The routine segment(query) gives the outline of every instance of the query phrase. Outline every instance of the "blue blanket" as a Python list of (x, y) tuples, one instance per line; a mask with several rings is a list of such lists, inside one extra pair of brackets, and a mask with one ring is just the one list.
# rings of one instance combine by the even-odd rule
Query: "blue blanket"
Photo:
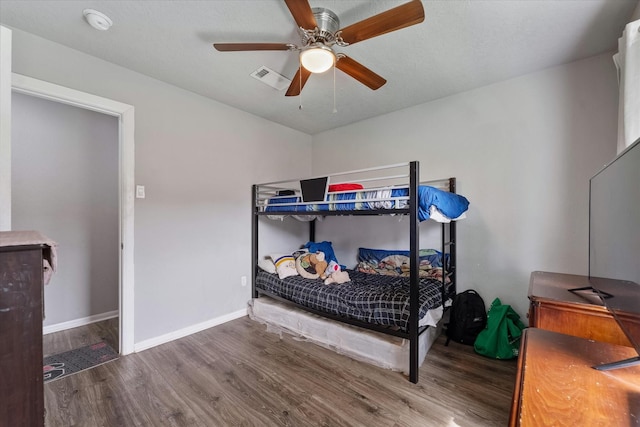
[(429, 218), (429, 209), (432, 204), (444, 215), (451, 219), (457, 218), (468, 209), (469, 203), (465, 197), (457, 194), (444, 191), (428, 186), (420, 186), (418, 190), (419, 206), (418, 216), (421, 221)]
[[(357, 202), (356, 192), (347, 192), (327, 195), (327, 201), (332, 203), (326, 204), (291, 206), (278, 206), (278, 204), (300, 202), (300, 197), (283, 197), (270, 199), (269, 204), (266, 208), (266, 212), (303, 212), (337, 210), (375, 210), (381, 207), (392, 208), (398, 207), (389, 202)], [(430, 186), (420, 186), (418, 190), (418, 215), (420, 222), (430, 218), (430, 206), (435, 206), (442, 214), (451, 219), (457, 218), (468, 209), (469, 202), (464, 196), (440, 190)], [(398, 188), (392, 190), (390, 199), (409, 196), (409, 188)], [(401, 206), (406, 201), (402, 200), (398, 202)], [(381, 206), (387, 203), (390, 206)], [(354, 202), (347, 202), (353, 200)]]

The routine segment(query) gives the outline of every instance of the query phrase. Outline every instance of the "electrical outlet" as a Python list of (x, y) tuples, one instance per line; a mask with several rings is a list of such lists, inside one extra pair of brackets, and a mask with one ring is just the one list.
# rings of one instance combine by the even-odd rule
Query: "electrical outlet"
[(247, 276), (241, 276), (241, 286), (244, 287), (247, 285)]

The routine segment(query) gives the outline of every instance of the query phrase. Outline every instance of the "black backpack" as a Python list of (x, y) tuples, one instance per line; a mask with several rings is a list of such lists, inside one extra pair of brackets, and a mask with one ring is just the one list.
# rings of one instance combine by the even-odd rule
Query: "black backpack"
[(447, 345), (451, 339), (462, 344), (473, 345), (478, 334), (485, 328), (487, 321), (487, 315), (484, 302), (478, 293), (474, 290), (468, 290), (456, 295), (453, 302), (450, 312), (450, 317), (448, 325), (446, 329), (447, 340), (445, 345)]

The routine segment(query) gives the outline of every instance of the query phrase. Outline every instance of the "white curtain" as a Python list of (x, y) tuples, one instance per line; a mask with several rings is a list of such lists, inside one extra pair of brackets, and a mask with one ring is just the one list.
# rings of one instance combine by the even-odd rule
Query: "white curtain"
[(613, 58), (618, 70), (619, 90), (618, 140), (617, 149), (618, 154), (640, 137), (640, 19), (627, 24), (619, 41), (619, 51)]

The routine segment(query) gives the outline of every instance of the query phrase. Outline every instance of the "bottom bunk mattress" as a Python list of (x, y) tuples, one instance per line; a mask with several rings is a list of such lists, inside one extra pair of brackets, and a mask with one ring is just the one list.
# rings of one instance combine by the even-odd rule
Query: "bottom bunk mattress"
[[(301, 340), (313, 343), (359, 361), (383, 368), (410, 374), (410, 340), (368, 330), (338, 322), (310, 313), (294, 305), (276, 300), (267, 296), (248, 301), (248, 314), (251, 319), (266, 325), (268, 332), (280, 334), (286, 333), (294, 336), (296, 340)], [(442, 331), (443, 319), (434, 327), (430, 327), (418, 337), (418, 365), (421, 366), (428, 352)]]
[[(304, 278), (300, 276), (293, 276), (281, 279), (275, 274), (259, 271), (256, 280), (257, 290), (291, 301), (308, 308), (369, 323), (396, 328), (404, 332), (408, 332), (410, 282), (408, 277), (369, 274), (347, 269), (351, 282), (335, 285), (325, 285), (321, 280)], [(419, 315), (419, 326), (433, 326), (441, 319), (443, 310), (442, 289), (442, 282), (432, 278), (420, 278)], [(447, 283), (445, 291), (445, 303), (456, 294), (453, 283)]]

